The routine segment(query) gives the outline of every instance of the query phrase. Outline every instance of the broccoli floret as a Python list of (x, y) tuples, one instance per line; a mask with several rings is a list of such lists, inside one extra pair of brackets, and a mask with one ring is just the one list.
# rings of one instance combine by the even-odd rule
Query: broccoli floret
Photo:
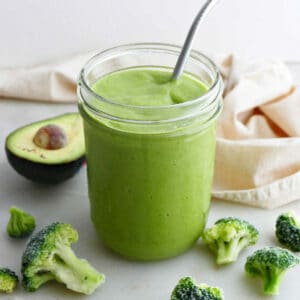
[(10, 217), (9, 221), (7, 225), (7, 232), (10, 237), (17, 238), (21, 238), (29, 236), (34, 230), (35, 228), (35, 220), (33, 216), (22, 210), (16, 207), (11, 207), (10, 210)]
[(293, 212), (289, 212), (282, 214), (277, 218), (276, 225), (276, 236), (279, 242), (283, 245), (291, 250), (296, 252), (300, 251), (300, 222), (297, 218), (296, 214)]
[(199, 299), (203, 300), (224, 300), (223, 294), (221, 290), (220, 289), (216, 287), (212, 287), (205, 284), (201, 284), (200, 283), (199, 288), (202, 294), (202, 298)]
[(171, 300), (222, 300), (224, 299), (222, 293), (222, 292), (219, 288), (215, 287), (211, 287), (205, 284), (202, 284), (198, 286), (196, 285), (191, 277), (187, 277), (180, 279), (178, 283), (172, 292), (171, 296)]
[(270, 295), (277, 295), (279, 291), (279, 287), (282, 279), (287, 270), (291, 268), (300, 263), (300, 259), (290, 251), (279, 247), (265, 247), (267, 248), (260, 249), (256, 251), (250, 256), (247, 259), (245, 266), (245, 271), (250, 275), (254, 277), (258, 276), (262, 278), (264, 282), (264, 293)]
[(65, 284), (70, 289), (74, 291), (86, 294), (91, 294), (105, 279), (104, 275), (95, 270), (86, 260), (77, 258), (75, 254), (71, 248), (71, 244), (78, 240), (78, 233), (71, 225), (57, 222), (50, 225), (44, 228), (31, 238), (24, 252), (22, 259), (22, 265), (23, 285), (26, 291), (35, 291), (43, 284), (50, 280), (55, 280)]
[(9, 293), (13, 292), (18, 283), (18, 276), (11, 270), (7, 268), (0, 268), (0, 292)]
[(237, 260), (240, 252), (245, 248), (249, 246), (253, 245), (257, 242), (259, 235), (258, 230), (252, 225), (246, 221), (237, 218), (231, 217), (223, 218), (219, 220), (210, 228), (204, 231), (203, 236), (203, 240), (208, 246), (216, 255), (216, 261), (218, 265), (231, 263)]

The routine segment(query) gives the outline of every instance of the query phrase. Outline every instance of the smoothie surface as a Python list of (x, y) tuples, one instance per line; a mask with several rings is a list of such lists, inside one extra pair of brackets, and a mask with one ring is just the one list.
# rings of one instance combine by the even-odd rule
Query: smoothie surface
[(208, 89), (205, 84), (195, 77), (188, 74), (184, 74), (177, 80), (171, 80), (172, 71), (144, 68), (132, 68), (111, 73), (99, 79), (92, 87), (93, 91), (104, 98), (122, 104), (140, 106), (160, 106), (177, 104), (195, 99), (206, 93)]

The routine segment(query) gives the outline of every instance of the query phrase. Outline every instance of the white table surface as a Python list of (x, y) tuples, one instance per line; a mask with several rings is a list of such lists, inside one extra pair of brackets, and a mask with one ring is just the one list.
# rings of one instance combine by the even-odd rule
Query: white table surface
[[(274, 224), (279, 213), (292, 209), (300, 214), (300, 200), (284, 207), (270, 211), (213, 200), (208, 225), (221, 217), (236, 216), (247, 219), (258, 227), (261, 233), (260, 239), (257, 245), (243, 252), (237, 262), (228, 266), (217, 268), (212, 255), (200, 242), (189, 251), (179, 257), (165, 261), (146, 263), (126, 261), (105, 248), (96, 236), (89, 218), (89, 210), (85, 167), (72, 179), (62, 184), (51, 186), (46, 186), (35, 184), (21, 177), (9, 165), (4, 154), (4, 141), (8, 133), (19, 126), (44, 118), (65, 112), (76, 111), (76, 105), (53, 105), (0, 99), (0, 150), (0, 266), (7, 266), (19, 272), (20, 268), (21, 256), (25, 246), (26, 240), (18, 240), (9, 238), (6, 233), (6, 226), (8, 219), (9, 206), (16, 205), (32, 213), (37, 219), (37, 230), (54, 221), (70, 222), (78, 231), (80, 238), (73, 248), (79, 257), (87, 258), (95, 267), (106, 275), (107, 281), (91, 296), (82, 296), (69, 291), (60, 284), (54, 283), (48, 283), (34, 293), (27, 293), (19, 286), (15, 293), (11, 295), (0, 295), (0, 299), (13, 300), (65, 300), (69, 299), (138, 300), (168, 300), (173, 287), (181, 277), (189, 275), (195, 278), (199, 282), (222, 287), (227, 300), (248, 300), (263, 299), (261, 281), (250, 279), (245, 276), (243, 268), (247, 255), (258, 248), (269, 245), (278, 245), (274, 236)], [(280, 295), (276, 299), (300, 300), (299, 284), (300, 266), (289, 271), (283, 281)]]

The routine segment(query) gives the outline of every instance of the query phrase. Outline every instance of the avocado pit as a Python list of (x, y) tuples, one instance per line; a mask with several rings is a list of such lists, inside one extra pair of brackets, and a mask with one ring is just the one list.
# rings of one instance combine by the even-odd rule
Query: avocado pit
[(45, 149), (51, 150), (55, 150), (60, 149), (66, 146), (67, 142), (67, 137), (65, 132), (63, 128), (54, 124), (49, 124), (47, 125), (42, 127), (38, 130), (33, 139), (33, 142), (39, 147)]

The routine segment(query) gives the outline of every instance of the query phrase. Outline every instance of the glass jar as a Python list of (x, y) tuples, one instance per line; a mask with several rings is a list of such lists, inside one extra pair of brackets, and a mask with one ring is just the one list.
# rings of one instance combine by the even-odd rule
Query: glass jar
[(222, 80), (215, 64), (203, 54), (193, 50), (184, 70), (201, 80), (208, 88), (207, 93), (196, 99), (178, 104), (162, 106), (137, 106), (121, 104), (97, 95), (91, 87), (99, 78), (113, 72), (130, 68), (143, 67), (162, 70), (172, 70), (181, 49), (177, 46), (165, 44), (131, 44), (110, 49), (100, 53), (90, 59), (81, 71), (78, 85), (79, 109), (84, 121), (88, 182), (91, 218), (97, 232), (105, 245), (129, 259), (146, 260), (162, 259), (178, 255), (192, 246), (200, 236), (204, 228), (209, 209), (213, 176), (215, 149), (215, 123), (221, 109)]

